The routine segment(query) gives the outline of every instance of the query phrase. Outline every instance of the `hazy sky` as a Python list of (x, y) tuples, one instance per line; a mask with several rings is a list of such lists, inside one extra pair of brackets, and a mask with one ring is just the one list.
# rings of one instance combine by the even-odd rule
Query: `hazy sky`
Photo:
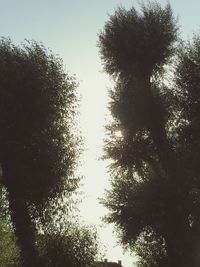
[[(103, 73), (97, 46), (97, 34), (102, 28), (110, 13), (111, 15), (117, 6), (121, 5), (126, 7), (137, 6), (137, 1), (123, 0), (27, 0), (0, 0), (0, 36), (11, 37), (15, 43), (19, 43), (26, 39), (33, 39), (37, 41), (42, 41), (45, 46), (50, 48), (63, 59), (67, 71), (72, 74), (76, 74), (80, 85), (78, 90), (82, 97), (81, 104), (81, 125), (82, 131), (85, 141), (85, 146), (84, 163), (81, 169), (82, 174), (85, 176), (84, 183), (85, 198), (80, 206), (81, 214), (87, 222), (97, 224), (102, 240), (108, 248), (107, 258), (112, 261), (122, 260), (124, 267), (130, 267), (133, 260), (128, 254), (122, 255), (122, 249), (116, 246), (116, 241), (110, 225), (106, 227), (101, 225), (100, 217), (106, 213), (106, 210), (98, 204), (98, 197), (102, 196), (104, 189), (109, 187), (109, 178), (106, 172), (106, 163), (98, 160), (102, 153), (102, 147), (104, 135), (104, 127), (108, 113), (106, 108), (108, 99), (107, 94), (107, 90), (112, 84), (108, 77)], [(191, 38), (193, 32), (200, 33), (200, 21), (199, 17), (200, 7), (200, 0), (194, 0), (186, 1), (180, 0), (174, 0), (170, 2), (174, 12), (178, 17), (183, 38)], [(157, 2), (164, 4), (168, 1), (162, 0)]]

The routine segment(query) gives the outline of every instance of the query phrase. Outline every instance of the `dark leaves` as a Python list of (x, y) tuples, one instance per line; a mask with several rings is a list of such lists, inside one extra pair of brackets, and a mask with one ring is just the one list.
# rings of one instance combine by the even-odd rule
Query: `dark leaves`
[(129, 74), (150, 72), (159, 70), (162, 65), (166, 63), (168, 58), (173, 53), (173, 43), (176, 39), (177, 30), (170, 6), (168, 4), (165, 8), (161, 8), (159, 4), (155, 3), (147, 5), (147, 7), (143, 5), (141, 13), (137, 12), (134, 8), (127, 10), (123, 8), (118, 8), (114, 15), (110, 16), (109, 20), (105, 25), (104, 29), (99, 36), (99, 45), (102, 59), (104, 63), (105, 70), (110, 74), (116, 76)]
[(75, 79), (64, 72), (61, 59), (55, 56), (42, 45), (35, 42), (27, 42), (20, 47), (12, 44), (10, 40), (1, 39), (0, 46), (0, 108), (1, 112), (0, 127), (0, 144), (1, 148), (0, 157), (2, 164), (3, 171), (7, 184), (12, 184), (24, 197), (28, 201), (38, 203), (48, 196), (53, 196), (55, 192), (62, 191), (63, 186), (73, 187), (72, 182), (73, 173), (76, 163), (77, 149), (79, 141), (74, 132), (74, 116), (76, 108), (76, 95), (75, 90), (77, 86)]

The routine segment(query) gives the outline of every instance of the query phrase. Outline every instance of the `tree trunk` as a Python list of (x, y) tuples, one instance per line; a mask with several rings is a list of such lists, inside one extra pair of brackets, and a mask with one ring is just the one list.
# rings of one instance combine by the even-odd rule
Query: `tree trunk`
[(8, 193), (9, 207), (11, 215), (11, 219), (13, 223), (18, 246), (20, 247), (23, 264), (22, 267), (32, 267), (41, 266), (41, 265), (38, 260), (38, 256), (34, 245), (35, 237), (34, 225), (33, 224), (30, 218), (30, 216), (26, 202), (23, 198), (22, 193), (20, 195), (20, 192), (16, 192), (16, 189), (12, 186), (7, 186)]

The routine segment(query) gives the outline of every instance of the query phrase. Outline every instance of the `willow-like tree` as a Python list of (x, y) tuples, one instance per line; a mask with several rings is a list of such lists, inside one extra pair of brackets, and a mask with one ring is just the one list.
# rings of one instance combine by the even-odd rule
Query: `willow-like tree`
[[(104, 201), (110, 212), (107, 218), (108, 222), (115, 223), (121, 235), (122, 243), (133, 246), (142, 235), (145, 241), (151, 235), (160, 246), (160, 255), (167, 256), (164, 266), (199, 266), (198, 254), (199, 244), (199, 184), (200, 180), (198, 142), (199, 130), (195, 122), (199, 121), (199, 74), (200, 42), (195, 42), (194, 46), (187, 48), (182, 47), (182, 52), (177, 54), (177, 65), (175, 73), (175, 81), (172, 88), (168, 88), (162, 81), (165, 70), (164, 66), (170, 63), (170, 59), (175, 51), (174, 45), (177, 40), (177, 24), (169, 4), (164, 8), (154, 2), (146, 6), (142, 5), (141, 12), (133, 8), (129, 10), (119, 7), (106, 24), (99, 36), (99, 44), (101, 56), (104, 64), (105, 71), (113, 77), (116, 83), (115, 87), (111, 92), (110, 110), (113, 117), (113, 123), (108, 126), (109, 137), (105, 145), (106, 157), (113, 159), (110, 167), (112, 179), (112, 187)], [(160, 266), (158, 260), (153, 266)]]
[(58, 195), (64, 190), (74, 190), (77, 185), (77, 181), (74, 177), (73, 173), (76, 165), (78, 139), (75, 135), (73, 120), (77, 104), (75, 90), (77, 86), (76, 80), (65, 73), (63, 66), (62, 60), (55, 56), (42, 45), (35, 42), (27, 42), (19, 46), (14, 45), (9, 39), (0, 39), (0, 148), (0, 160), (2, 171), (2, 184), (6, 189), (8, 193), (9, 207), (17, 241), (22, 253), (23, 262), (23, 266), (44, 266), (38, 259), (36, 250), (34, 245), (35, 239), (35, 228), (33, 220), (33, 210), (36, 209), (39, 211), (46, 200)]

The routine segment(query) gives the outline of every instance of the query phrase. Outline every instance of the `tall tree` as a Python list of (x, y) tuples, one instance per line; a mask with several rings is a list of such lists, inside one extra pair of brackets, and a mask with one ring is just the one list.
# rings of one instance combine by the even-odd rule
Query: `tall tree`
[(20, 247), (24, 261), (24, 266), (38, 266), (42, 265), (37, 258), (37, 252), (34, 246), (34, 224), (30, 212), (35, 208), (39, 210), (46, 199), (51, 198), (59, 194), (64, 188), (68, 190), (74, 190), (77, 185), (77, 179), (75, 179), (73, 173), (76, 163), (78, 139), (75, 135), (73, 120), (76, 108), (76, 95), (75, 90), (77, 86), (76, 80), (64, 72), (62, 60), (55, 56), (42, 45), (35, 42), (27, 42), (21, 46), (17, 46), (7, 39), (0, 39), (0, 46), (0, 145), (1, 149), (0, 154), (0, 160), (3, 176), (1, 180), (2, 184), (7, 189), (11, 216), (18, 244)]
[[(164, 239), (164, 246), (160, 250), (166, 250), (169, 260), (169, 266), (198, 266), (200, 260), (194, 256), (195, 248), (199, 247), (198, 240), (199, 230), (193, 226), (198, 223), (199, 219), (194, 220), (194, 206), (198, 211), (197, 198), (199, 175), (196, 163), (196, 170), (194, 175), (192, 165), (199, 160), (197, 149), (193, 150), (191, 146), (194, 134), (199, 135), (198, 127), (191, 129), (195, 109), (192, 104), (198, 102), (194, 93), (199, 91), (198, 82), (198, 64), (199, 42), (196, 42), (195, 49), (190, 49), (190, 56), (188, 60), (182, 60), (188, 57), (185, 49), (179, 56), (179, 63), (176, 69), (176, 82), (171, 89), (162, 83), (162, 79), (166, 65), (175, 51), (174, 44), (177, 39), (177, 25), (169, 5), (164, 8), (154, 2), (146, 6), (142, 5), (141, 12), (137, 12), (134, 8), (127, 10), (120, 8), (112, 15), (99, 36), (99, 46), (105, 70), (114, 77), (116, 84), (115, 88), (111, 91), (111, 98), (110, 109), (114, 119), (113, 124), (108, 127), (110, 135), (105, 146), (106, 157), (113, 159), (110, 167), (112, 178), (112, 188), (108, 193), (104, 203), (109, 209), (108, 221), (115, 223), (120, 230), (123, 244), (134, 244), (140, 235), (150, 231), (157, 233), (157, 241)], [(189, 140), (182, 134), (190, 130)], [(189, 94), (192, 85), (194, 89)], [(192, 93), (194, 99), (189, 99)]]

